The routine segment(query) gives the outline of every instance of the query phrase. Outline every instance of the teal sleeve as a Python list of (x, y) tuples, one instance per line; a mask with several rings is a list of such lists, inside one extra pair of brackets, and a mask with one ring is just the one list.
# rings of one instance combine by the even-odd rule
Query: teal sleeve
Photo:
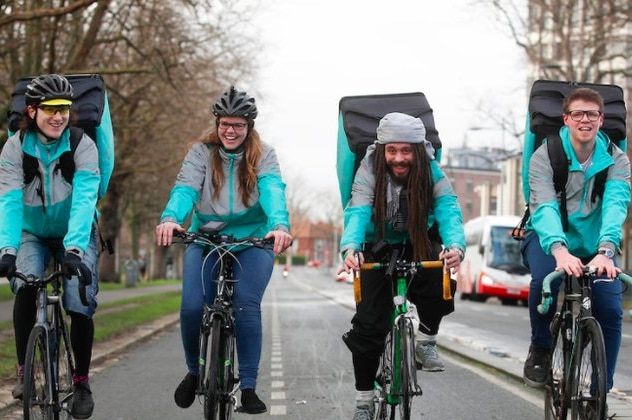
[(85, 252), (89, 244), (92, 226), (96, 216), (96, 206), (98, 195), (100, 180), (100, 176), (98, 160), (98, 153), (96, 144), (91, 141), (81, 141), (76, 151), (74, 156), (76, 168), (72, 183), (73, 187), (72, 192), (72, 202), (68, 224), (68, 230), (64, 237), (64, 248), (77, 248)]
[(344, 213), (344, 231), (341, 238), (340, 245), (340, 250), (350, 249), (361, 250), (366, 237), (366, 229), (371, 217), (372, 211), (372, 207), (367, 205), (368, 206), (347, 206)]
[(270, 229), (275, 229), (281, 226), (285, 227), (289, 233), (290, 228), (289, 215), (287, 208), (285, 192), (285, 184), (279, 174), (262, 174), (258, 179), (258, 184), (260, 195), (260, 204), (268, 218), (268, 224)]
[(0, 249), (11, 247), (19, 250), (20, 245), (22, 226), (23, 202), (23, 194), (21, 189), (17, 190), (15, 189), (7, 192), (0, 196)]
[(175, 222), (181, 225), (185, 222), (194, 206), (197, 202), (199, 196), (198, 191), (191, 187), (182, 185), (176, 185), (171, 191), (169, 200), (166, 207), (161, 216), (160, 222), (170, 221)]

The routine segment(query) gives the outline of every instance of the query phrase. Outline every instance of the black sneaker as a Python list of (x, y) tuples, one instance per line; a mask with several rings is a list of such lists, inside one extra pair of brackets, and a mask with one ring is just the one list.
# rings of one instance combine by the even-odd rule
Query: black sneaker
[(93, 414), (94, 404), (89, 384), (86, 382), (78, 382), (73, 385), (73, 393), (71, 413), (75, 419), (87, 419)]
[(242, 412), (249, 414), (256, 414), (265, 413), (267, 410), (266, 406), (259, 398), (256, 394), (254, 389), (243, 389), (241, 392), (241, 396)]
[(174, 398), (177, 405), (182, 408), (187, 408), (191, 406), (195, 399), (197, 386), (198, 386), (198, 376), (188, 373), (186, 375), (178, 386), (174, 394)]
[(524, 365), (523, 378), (526, 384), (532, 387), (539, 388), (543, 387), (545, 384), (550, 366), (550, 350), (542, 347), (538, 347), (532, 344), (529, 349), (529, 353)]

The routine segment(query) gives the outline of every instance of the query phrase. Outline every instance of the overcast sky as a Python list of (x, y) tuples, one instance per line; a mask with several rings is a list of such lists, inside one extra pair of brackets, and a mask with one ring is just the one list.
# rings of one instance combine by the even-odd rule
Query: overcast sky
[[(469, 127), (486, 127), (494, 125), (476, 110), (481, 106), (501, 112), (510, 111), (524, 120), (526, 72), (523, 55), (487, 8), (472, 5), (472, 0), (431, 1), (427, 0), (275, 0), (264, 3), (255, 23), (263, 46), (260, 72), (256, 81), (260, 111), (257, 126), (265, 141), (276, 147), (287, 183), (298, 178), (313, 189), (338, 191), (335, 168), (338, 103), (342, 96), (423, 91), (434, 111), (435, 122), (445, 149), (461, 146), (464, 139), (499, 147), (502, 135), (498, 129), (471, 131)], [(507, 148), (517, 148), (515, 139), (505, 139)]]

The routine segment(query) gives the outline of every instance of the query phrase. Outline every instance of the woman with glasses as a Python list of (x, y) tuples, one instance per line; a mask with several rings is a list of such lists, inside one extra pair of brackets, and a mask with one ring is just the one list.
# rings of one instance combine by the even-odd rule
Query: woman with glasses
[[(214, 124), (202, 138), (189, 149), (156, 230), (157, 245), (166, 246), (171, 245), (174, 231), (184, 231), (183, 225), (193, 211), (190, 231), (210, 231), (242, 237), (251, 236), (274, 238), (273, 251), (253, 247), (237, 252), (240, 282), (235, 283), (233, 301), (235, 308), (237, 349), (242, 408), (245, 413), (254, 414), (266, 412), (266, 406), (255, 393), (262, 343), (261, 302), (273, 269), (274, 255), (283, 252), (292, 242), (285, 193), (285, 188), (275, 150), (261, 140), (254, 126), (257, 110), (255, 99), (244, 92), (231, 87), (211, 106), (215, 119)], [(213, 264), (207, 264), (204, 280), (207, 284), (202, 284), (201, 270), (204, 248), (193, 243), (185, 250), (183, 266), (183, 288), (180, 314), (182, 339), (185, 355), (187, 373), (177, 388), (174, 397), (177, 405), (185, 409), (194, 402), (198, 377), (198, 340), (203, 308), (203, 290), (213, 291), (210, 272)], [(207, 301), (212, 302), (212, 297), (207, 291)]]
[[(563, 126), (558, 133), (569, 161), (568, 178), (566, 185), (568, 228), (563, 229), (559, 198), (554, 188), (553, 171), (546, 146), (539, 147), (532, 155), (529, 166), (530, 209), (531, 213), (521, 250), (525, 264), (531, 271), (532, 277), (529, 296), (529, 308), (531, 327), (531, 344), (524, 368), (524, 380), (529, 386), (540, 387), (544, 385), (549, 368), (552, 340), (549, 326), (554, 310), (543, 316), (536, 309), (540, 302), (543, 278), (556, 269), (563, 269), (569, 274), (580, 277), (583, 266), (595, 266), (600, 277), (614, 278), (620, 270), (617, 266), (616, 256), (620, 248), (622, 228), (630, 201), (630, 164), (625, 152), (610, 143), (608, 136), (602, 131), (604, 103), (600, 93), (588, 88), (578, 88), (570, 93), (563, 102)], [(601, 282), (593, 284), (593, 314), (603, 329), (607, 363), (607, 389), (612, 388), (614, 371), (621, 341), (622, 309), (621, 282)], [(596, 174), (607, 168), (604, 195), (591, 200), (596, 184)], [(559, 281), (551, 290), (555, 303), (559, 286)]]
[[(62, 262), (62, 268), (69, 277), (63, 281), (63, 304), (71, 320), (71, 344), (76, 363), (71, 414), (75, 419), (86, 419), (92, 415), (94, 405), (88, 380), (94, 333), (93, 317), (96, 307), (98, 254), (97, 247), (97, 231), (95, 225), (96, 205), (100, 181), (98, 152), (95, 142), (83, 133), (72, 156), (76, 170), (70, 184), (59, 169), (63, 154), (71, 153), (69, 124), (73, 93), (72, 86), (65, 77), (55, 74), (46, 74), (34, 78), (27, 86), (25, 96), (25, 110), (18, 131), (6, 141), (0, 157), (0, 277), (8, 277), (15, 296), (13, 317), (18, 365), (18, 380), (12, 392), (14, 398), (21, 399), (23, 395), (23, 379), (25, 355), (29, 334), (35, 321), (35, 288), (24, 287), (23, 281), (11, 278), (16, 270), (26, 275), (42, 276), (52, 257)], [(37, 163), (36, 176), (25, 176), (24, 155), (31, 155)], [(78, 287), (78, 271), (85, 280), (88, 306), (81, 304)]]

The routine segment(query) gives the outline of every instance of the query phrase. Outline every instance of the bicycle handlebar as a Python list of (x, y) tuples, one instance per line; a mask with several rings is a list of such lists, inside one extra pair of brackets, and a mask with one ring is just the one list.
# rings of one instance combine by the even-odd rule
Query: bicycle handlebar
[[(551, 294), (551, 282), (560, 278), (563, 278), (566, 274), (565, 270), (561, 269), (549, 273), (544, 279), (542, 286), (542, 301), (537, 307), (537, 311), (541, 314), (545, 314), (549, 311), (553, 298)], [(613, 280), (603, 280), (606, 281), (612, 281), (617, 279), (625, 283), (630, 286), (632, 286), (632, 276), (626, 274), (621, 271)], [(593, 269), (589, 267), (584, 267), (584, 275), (590, 275)]]
[(378, 270), (386, 267), (386, 274), (387, 278), (392, 279), (393, 271), (398, 270), (413, 272), (420, 268), (425, 269), (443, 269), (443, 277), (442, 281), (443, 297), (444, 300), (451, 300), (453, 299), (451, 287), (450, 274), (449, 270), (445, 269), (444, 261), (440, 260), (435, 260), (416, 262), (409, 262), (401, 260), (397, 260), (397, 254), (394, 252), (390, 262), (388, 263), (365, 263), (360, 266), (360, 270)]
[[(14, 277), (24, 281), (27, 285), (35, 287), (44, 286), (50, 283), (57, 278), (61, 279), (66, 276), (62, 270), (59, 270), (54, 272), (48, 276), (43, 278), (32, 275), (26, 275), (20, 272), (15, 271)], [(81, 303), (85, 306), (89, 306), (89, 305), (86, 293), (86, 286), (80, 277), (78, 280), (79, 295)], [(82, 275), (80, 272), (76, 274), (78, 277)]]
[[(438, 260), (434, 261), (409, 262), (403, 261), (396, 261), (395, 265), (402, 269), (425, 268), (423, 269), (436, 268), (443, 268), (444, 264), (442, 260)], [(364, 263), (359, 267), (363, 270), (378, 270), (384, 268), (388, 268), (391, 263)]]
[(185, 232), (174, 232), (174, 242), (179, 242), (184, 244), (197, 243), (218, 246), (230, 246), (249, 245), (262, 248), (266, 246), (274, 244), (274, 238), (263, 238), (251, 236), (250, 237), (238, 238), (232, 235), (213, 233), (208, 233), (187, 231)]

